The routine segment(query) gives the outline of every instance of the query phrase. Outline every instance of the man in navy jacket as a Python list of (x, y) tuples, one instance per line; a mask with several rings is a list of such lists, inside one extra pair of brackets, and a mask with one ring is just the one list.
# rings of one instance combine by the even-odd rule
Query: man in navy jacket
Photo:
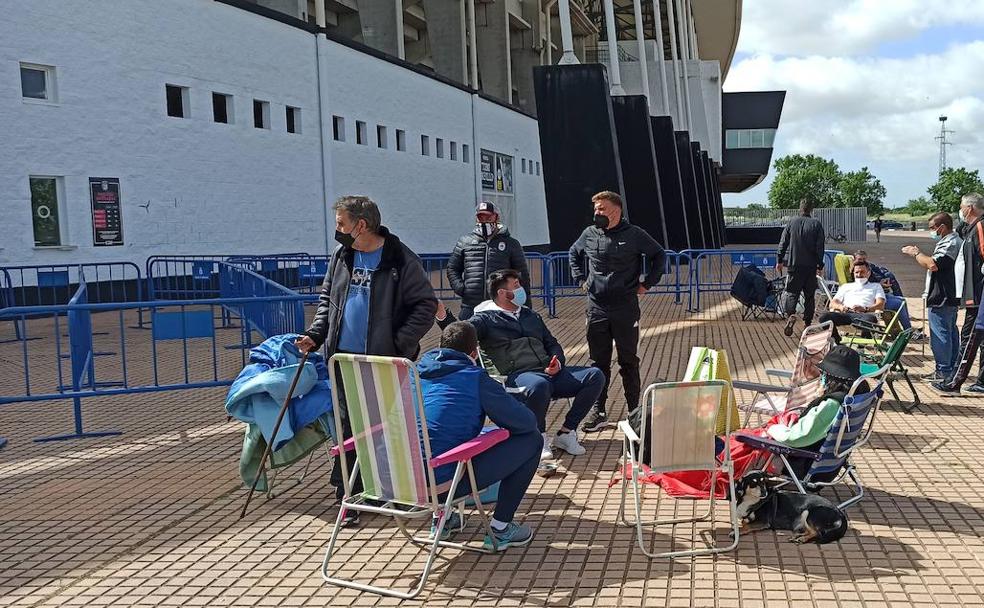
[[(460, 321), (449, 324), (442, 332), (441, 347), (425, 353), (417, 366), (421, 381), (427, 427), (432, 455), (436, 456), (478, 436), (487, 417), (494, 423), (510, 432), (509, 439), (492, 447), (472, 459), (477, 484), (481, 490), (499, 481), (498, 497), (491, 523), (500, 548), (527, 545), (532, 539), (533, 533), (529, 526), (513, 523), (514, 515), (537, 469), (541, 442), (533, 413), (512, 397), (476, 363), (478, 340), (474, 326)], [(449, 464), (435, 469), (435, 480), (439, 486), (446, 486), (453, 476), (455, 465)], [(459, 484), (456, 495), (464, 496), (471, 492), (469, 479), (466, 475)], [(463, 527), (455, 513), (447, 523), (448, 530)], [(491, 547), (491, 540), (487, 538), (486, 545)]]

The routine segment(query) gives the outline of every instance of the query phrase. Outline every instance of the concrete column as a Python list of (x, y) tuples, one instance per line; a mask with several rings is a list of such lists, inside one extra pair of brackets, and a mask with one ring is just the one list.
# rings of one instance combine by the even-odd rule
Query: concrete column
[(405, 52), (403, 30), (403, 9), (402, 0), (359, 0), (358, 4), (363, 42), (370, 47), (400, 58), (405, 58)]
[[(559, 0), (558, 9), (562, 43), (562, 50), (563, 54), (559, 62), (562, 65), (580, 63), (575, 53), (571, 22), (569, 0)], [(583, 41), (581, 41), (582, 55), (583, 57)], [(549, 17), (549, 4), (548, 6), (548, 19)]]
[(660, 0), (652, 0), (654, 10), (655, 22), (656, 46), (656, 53), (654, 58), (657, 62), (661, 76), (662, 96), (662, 105), (661, 110), (664, 115), (670, 115), (670, 108), (667, 83), (667, 77), (665, 63), (664, 41), (662, 31), (662, 19), (660, 7)]
[(324, 28), (326, 25), (326, 13), (324, 0), (315, 0), (315, 18), (316, 24), (320, 27)]
[(689, 54), (689, 35), (687, 27), (688, 19), (684, 11), (686, 3), (680, 0), (673, 0), (677, 5), (678, 18), (677, 23), (679, 29), (678, 33), (681, 43), (681, 53), (683, 58), (682, 65), (682, 84), (684, 100), (684, 108), (683, 117), (685, 121), (686, 128), (689, 133), (693, 131), (693, 122), (691, 112), (691, 104), (689, 88), (688, 60)]
[(668, 28), (670, 37), (671, 57), (672, 64), (674, 97), (676, 102), (675, 107), (676, 111), (672, 116), (674, 122), (674, 126), (680, 129), (684, 129), (683, 119), (684, 113), (683, 113), (681, 89), (680, 84), (678, 60), (677, 39), (676, 33), (677, 29), (675, 18), (674, 4), (675, 0), (666, 0), (666, 4), (668, 12)]
[(637, 45), (639, 56), (639, 62), (641, 70), (641, 77), (643, 92), (646, 99), (648, 111), (651, 115), (653, 111), (648, 74), (648, 68), (643, 27), (643, 21), (641, 9), (643, 0), (633, 0), (633, 4), (635, 27), (635, 33), (637, 40)]
[(520, 0), (523, 11), (522, 18), (532, 25), (532, 29), (511, 33), (512, 85), (517, 94), (512, 102), (525, 110), (535, 111), (535, 95), (533, 81), (533, 67), (541, 64), (541, 54), (536, 48), (541, 38), (539, 13), (540, 15), (539, 0)]
[(609, 75), (611, 82), (610, 91), (611, 95), (625, 95), (625, 91), (622, 87), (618, 54), (617, 38), (616, 33), (613, 0), (603, 0), (605, 17), (607, 44), (609, 55), (609, 62), (610, 66)]
[(506, 101), (512, 102), (510, 35), (506, 2), (476, 4), (476, 28), (479, 71), (481, 76), (481, 89), (485, 92)]
[(430, 48), (435, 70), (438, 74), (463, 83), (468, 83), (466, 31), (465, 25), (466, 19), (465, 3), (460, 0), (422, 0), (427, 22), (427, 32), (430, 44)]
[(475, 0), (466, 0), (468, 8), (469, 56), (469, 69), (472, 89), (479, 89), (477, 50), (476, 19), (475, 4)]

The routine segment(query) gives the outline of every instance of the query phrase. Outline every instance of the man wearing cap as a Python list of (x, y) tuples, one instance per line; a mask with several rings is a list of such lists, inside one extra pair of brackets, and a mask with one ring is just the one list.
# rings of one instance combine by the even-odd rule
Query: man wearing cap
[(520, 243), (509, 235), (508, 229), (499, 222), (499, 214), (494, 204), (486, 201), (479, 204), (476, 210), (476, 225), (472, 231), (460, 237), (450, 256), (446, 272), (453, 291), (462, 299), (459, 317), (463, 321), (471, 318), (475, 306), (492, 297), (486, 293), (487, 278), (495, 271), (513, 269), (520, 273), (520, 283), (527, 293), (531, 293), (530, 277), (523, 249)]

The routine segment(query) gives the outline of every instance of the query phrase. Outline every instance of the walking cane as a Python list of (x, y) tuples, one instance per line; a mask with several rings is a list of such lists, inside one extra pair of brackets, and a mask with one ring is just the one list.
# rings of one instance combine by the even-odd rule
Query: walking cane
[(238, 519), (242, 519), (245, 515), (254, 492), (260, 478), (265, 473), (265, 465), (267, 458), (271, 455), (273, 443), (275, 440), (288, 406), (305, 365), (309, 354), (308, 352), (304, 353), (280, 410), (270, 440), (267, 444), (261, 460), (260, 465), (255, 475), (245, 503), (240, 515)]

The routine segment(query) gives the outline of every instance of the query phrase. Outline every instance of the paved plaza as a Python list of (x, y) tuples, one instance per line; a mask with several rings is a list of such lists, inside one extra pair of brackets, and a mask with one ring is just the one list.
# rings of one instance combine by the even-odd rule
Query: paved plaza
[[(257, 495), (245, 520), (237, 520), (246, 493), (239, 482), (238, 465), (244, 425), (225, 420), (224, 387), (90, 399), (84, 402), (87, 429), (122, 429), (121, 436), (37, 444), (30, 439), (71, 430), (71, 403), (62, 400), (0, 407), (0, 433), (11, 441), (0, 453), (0, 606), (392, 606), (402, 602), (324, 585), (318, 569), (338, 509), (327, 479), (330, 463), (324, 452), (317, 454), (304, 482), (271, 499)], [(609, 487), (622, 449), (615, 429), (585, 437), (586, 456), (560, 458), (560, 475), (535, 479), (519, 515), (537, 530), (532, 545), (491, 556), (444, 551), (417, 603), (429, 606), (866, 606), (984, 606), (984, 444), (984, 400), (970, 397), (941, 398), (916, 381), (924, 405), (907, 414), (886, 398), (872, 440), (856, 461), (868, 489), (863, 500), (849, 511), (852, 526), (842, 542), (823, 546), (791, 544), (786, 533), (762, 532), (742, 537), (735, 552), (675, 561), (648, 561), (635, 546), (634, 530), (616, 523), (621, 486)], [(665, 296), (645, 296), (641, 350), (644, 380), (681, 378), (692, 346), (726, 348), (735, 378), (766, 381), (765, 368), (792, 365), (795, 341), (782, 335), (779, 322), (740, 320), (740, 307), (725, 294), (710, 294), (697, 315)], [(423, 560), (383, 518), (364, 515), (360, 528), (342, 531), (340, 557), (347, 563), (341, 572), (365, 582), (409, 588)], [(913, 239), (903, 233), (885, 233), (881, 244), (866, 244), (872, 261), (894, 269), (909, 297), (920, 294), (923, 278), (913, 262), (897, 250)], [(587, 362), (582, 300), (571, 297), (560, 302), (559, 318), (548, 321), (574, 365)], [(19, 393), (23, 385), (21, 350), (16, 344), (0, 344), (0, 394)], [(132, 374), (151, 374), (138, 363), (149, 360), (150, 338), (148, 331), (128, 331), (125, 341)], [(219, 332), (220, 374), (232, 378), (240, 368), (238, 351), (220, 348), (238, 341), (237, 331)], [(912, 343), (904, 359), (916, 376), (932, 370), (928, 343)], [(727, 539), (727, 526), (723, 515), (697, 532)], [(51, 359), (51, 340), (31, 341), (31, 358)], [(101, 348), (113, 349), (115, 318), (97, 318), (96, 327), (109, 327)], [(655, 539), (656, 545), (680, 547), (690, 529)], [(692, 502), (663, 500), (662, 511), (689, 513)], [(614, 383), (611, 414), (624, 415), (620, 383)], [(920, 300), (908, 298), (917, 328), (925, 324)], [(213, 365), (211, 356), (193, 355), (192, 374)], [(163, 367), (182, 356), (177, 348), (157, 353)], [(32, 380), (51, 383), (52, 370), (39, 365)], [(562, 408), (557, 402), (548, 421), (557, 428)], [(438, 334), (434, 328), (423, 347), (433, 347)], [(931, 243), (924, 235), (918, 240), (925, 251)]]

